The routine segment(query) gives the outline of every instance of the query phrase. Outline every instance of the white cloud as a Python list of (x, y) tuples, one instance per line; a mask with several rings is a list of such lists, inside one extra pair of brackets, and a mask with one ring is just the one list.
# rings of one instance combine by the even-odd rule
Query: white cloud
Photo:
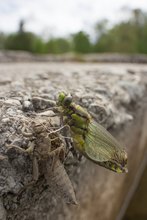
[(147, 11), (147, 0), (93, 0), (4, 0), (0, 0), (0, 31), (11, 32), (17, 30), (18, 26), (18, 22), (22, 19), (26, 20), (26, 29), (32, 31), (39, 34), (43, 33), (52, 34), (58, 34), (62, 35), (77, 31), (83, 28), (88, 27), (88, 24), (92, 25), (97, 21), (106, 18), (112, 22), (112, 23), (116, 22), (124, 17), (124, 14), (121, 13), (119, 9), (126, 5), (131, 8), (140, 8)]

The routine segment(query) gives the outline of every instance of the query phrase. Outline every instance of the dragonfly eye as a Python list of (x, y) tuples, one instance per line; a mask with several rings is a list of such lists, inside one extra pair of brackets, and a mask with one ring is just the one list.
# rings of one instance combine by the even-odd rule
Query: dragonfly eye
[(71, 104), (72, 100), (72, 96), (71, 95), (67, 95), (69, 96), (66, 96), (64, 100), (64, 104), (65, 106), (69, 106)]
[(64, 101), (67, 96), (67, 94), (63, 92), (60, 92), (58, 97), (57, 104), (58, 105), (64, 105)]

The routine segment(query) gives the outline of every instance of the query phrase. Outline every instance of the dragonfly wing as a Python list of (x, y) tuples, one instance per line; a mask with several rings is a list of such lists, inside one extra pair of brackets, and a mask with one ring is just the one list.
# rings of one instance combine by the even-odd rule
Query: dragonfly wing
[(92, 160), (96, 162), (109, 161), (117, 159), (121, 153), (123, 149), (122, 147), (112, 135), (103, 127), (99, 124), (92, 120), (89, 124), (88, 129), (88, 131), (86, 135), (84, 146), (86, 155)]

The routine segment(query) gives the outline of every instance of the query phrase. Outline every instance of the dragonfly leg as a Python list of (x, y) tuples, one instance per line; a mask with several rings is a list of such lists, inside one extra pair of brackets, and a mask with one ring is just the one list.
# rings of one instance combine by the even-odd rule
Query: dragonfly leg
[(30, 146), (26, 149), (24, 149), (16, 145), (12, 144), (8, 145), (7, 143), (6, 146), (8, 148), (7, 152), (12, 149), (14, 148), (20, 152), (22, 153), (26, 153), (31, 154), (33, 152), (34, 148), (34, 142), (30, 142)]
[(52, 161), (51, 170), (54, 170), (54, 167), (57, 160), (60, 159), (63, 161), (64, 161), (65, 157), (65, 149), (64, 145), (61, 145), (61, 146), (54, 150), (48, 153), (49, 158), (52, 158)]

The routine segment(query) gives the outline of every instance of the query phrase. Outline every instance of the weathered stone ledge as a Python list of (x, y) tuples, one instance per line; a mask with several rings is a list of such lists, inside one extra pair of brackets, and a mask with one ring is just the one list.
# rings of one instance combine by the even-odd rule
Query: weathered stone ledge
[(109, 63), (147, 63), (147, 55), (143, 54), (130, 54), (108, 53), (87, 54), (86, 55), (82, 54), (77, 54), (71, 53), (55, 55), (54, 54), (38, 55), (27, 52), (21, 51), (11, 51), (7, 50), (5, 51), (0, 51), (0, 63), (22, 62), (77, 62), (93, 62), (102, 63), (100, 62)]
[[(6, 211), (8, 219), (68, 219), (85, 219), (102, 219), (106, 220), (115, 219), (119, 212), (133, 184), (135, 177), (140, 170), (142, 160), (144, 160), (146, 153), (145, 142), (146, 144), (146, 135), (143, 133), (147, 126), (144, 121), (147, 106), (146, 91), (146, 87), (147, 83), (146, 78), (147, 67), (143, 66), (107, 65), (108, 66), (90, 65), (81, 65), (63, 64), (59, 65), (43, 64), (23, 64), (19, 65), (1, 65), (0, 76), (0, 104), (1, 108), (0, 147), (1, 160), (0, 173), (0, 190), (1, 200), (0, 207), (1, 211), (4, 203), (3, 216), (3, 220)], [(23, 156), (15, 151), (7, 155), (6, 143), (11, 139), (10, 137), (16, 138), (20, 137), (18, 130), (20, 120), (19, 117), (29, 117), (30, 112), (35, 111), (37, 115), (47, 110), (52, 107), (57, 96), (58, 92), (63, 90), (72, 93), (75, 101), (88, 109), (96, 120), (108, 129), (113, 129), (114, 134), (126, 147), (129, 157), (129, 173), (125, 175), (119, 175), (93, 164), (85, 159), (73, 165), (66, 167), (75, 191), (79, 205), (75, 206), (66, 204), (56, 192), (56, 188), (51, 181), (48, 187), (45, 182), (44, 178), (40, 177), (39, 181), (30, 189), (26, 191), (21, 199), (17, 199), (17, 193), (32, 177), (32, 172), (31, 161), (27, 156)], [(35, 102), (36, 98), (44, 98), (44, 102)], [(20, 145), (26, 147), (25, 142), (21, 141)]]

